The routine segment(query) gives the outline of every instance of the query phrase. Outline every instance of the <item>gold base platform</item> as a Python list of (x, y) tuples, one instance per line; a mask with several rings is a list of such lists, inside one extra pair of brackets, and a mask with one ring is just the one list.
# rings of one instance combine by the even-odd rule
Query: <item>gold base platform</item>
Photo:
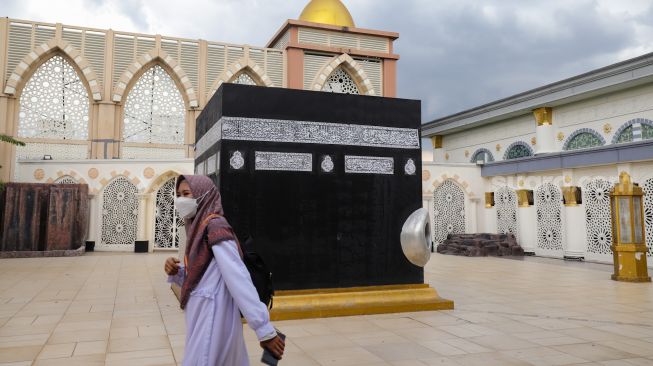
[(416, 284), (412, 285), (397, 285), (328, 289), (284, 291), (276, 291), (273, 306), (270, 315), (272, 320), (284, 320), (373, 314), (441, 310), (450, 310), (454, 308), (453, 301), (445, 299), (439, 297), (436, 291), (427, 284)]
[[(275, 291), (273, 307), (270, 313), (271, 320), (284, 320), (377, 314), (388, 313), (446, 310), (454, 309), (454, 302), (450, 300), (441, 298), (434, 289), (427, 284), (413, 284), (411, 285), (396, 285), (327, 289)], [(178, 286), (173, 284), (171, 288), (179, 300), (179, 290)]]

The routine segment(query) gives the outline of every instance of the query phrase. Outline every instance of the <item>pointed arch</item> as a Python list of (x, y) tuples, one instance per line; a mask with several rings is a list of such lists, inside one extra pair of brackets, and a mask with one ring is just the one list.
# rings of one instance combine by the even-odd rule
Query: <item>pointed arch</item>
[[(503, 160), (506, 160), (518, 158), (530, 156), (534, 155), (532, 148), (526, 142), (522, 141), (515, 141), (508, 146), (505, 150), (504, 157), (503, 155)], [(514, 156), (517, 152), (512, 152), (513, 149), (517, 150), (518, 149), (522, 151), (517, 153), (517, 156)]]
[(152, 181), (149, 185), (145, 191), (147, 194), (156, 193), (169, 179), (177, 177), (184, 174), (174, 169), (171, 169), (159, 175), (154, 179)]
[[(601, 134), (594, 130), (589, 128), (582, 128), (575, 131), (567, 137), (563, 145), (563, 151), (571, 150), (589, 148), (597, 146), (601, 146), (605, 145), (605, 140)], [(574, 141), (584, 135), (588, 135), (589, 139), (595, 139), (592, 141), (588, 141), (587, 146), (575, 146), (576, 142)]]
[(123, 72), (113, 89), (112, 101), (119, 103), (124, 103), (128, 90), (139, 78), (141, 74), (145, 72), (155, 64), (160, 64), (172, 78), (178, 86), (185, 101), (189, 107), (196, 108), (199, 106), (197, 96), (190, 80), (181, 66), (174, 58), (170, 56), (163, 50), (159, 48), (154, 48), (142, 55)]
[(623, 141), (621, 138), (622, 134), (627, 132), (626, 130), (634, 124), (638, 123), (643, 126), (647, 126), (653, 129), (653, 121), (643, 118), (636, 118), (628, 121), (621, 126), (616, 130), (611, 142), (613, 144), (625, 142), (633, 142), (632, 135), (632, 130), (630, 133), (630, 140)]
[(471, 191), (469, 183), (456, 174), (450, 176), (446, 173), (443, 173), (440, 178), (434, 178), (431, 186), (435, 189), (446, 181), (450, 181), (457, 185), (464, 192), (466, 196), (472, 197), (475, 195), (473, 191)]
[(57, 39), (51, 39), (51, 40), (37, 47), (23, 58), (21, 62), (17, 65), (7, 81), (4, 92), (5, 94), (14, 95), (26, 84), (32, 74), (46, 61), (54, 55), (58, 53), (63, 54), (67, 60), (80, 73), (80, 77), (95, 102), (102, 99), (101, 89), (98, 82), (96, 74), (88, 60), (76, 49), (65, 40)]
[(212, 96), (223, 83), (230, 82), (235, 79), (241, 74), (245, 72), (260, 86), (273, 87), (275, 86), (263, 69), (256, 62), (251, 59), (246, 59), (243, 57), (229, 66), (212, 85), (209, 90), (208, 99)]
[(320, 69), (312, 83), (313, 86), (312, 90), (321, 91), (330, 75), (339, 67), (341, 67), (352, 77), (359, 88), (361, 95), (377, 95), (377, 94), (368, 76), (360, 64), (347, 54), (342, 54), (334, 57)]

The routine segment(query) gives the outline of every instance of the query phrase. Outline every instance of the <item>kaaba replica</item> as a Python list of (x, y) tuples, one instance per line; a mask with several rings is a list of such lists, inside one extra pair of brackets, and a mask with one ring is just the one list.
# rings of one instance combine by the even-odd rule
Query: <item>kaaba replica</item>
[(401, 226), (409, 215), (422, 206), (421, 188), (420, 101), (263, 87), (224, 83), (197, 118), (195, 173), (210, 176), (220, 189), (226, 216), (240, 238), (253, 237), (255, 250), (270, 268), (277, 293), (272, 314), (275, 319), (453, 308), (453, 302), (439, 298), (433, 289), (424, 284), (423, 269), (410, 263), (403, 254), (400, 242)]

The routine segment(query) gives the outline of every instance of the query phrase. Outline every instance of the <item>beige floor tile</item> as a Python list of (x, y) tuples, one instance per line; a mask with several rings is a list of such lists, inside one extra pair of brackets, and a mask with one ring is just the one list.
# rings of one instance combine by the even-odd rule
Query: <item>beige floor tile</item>
[(35, 359), (43, 346), (21, 346), (19, 347), (14, 347), (0, 348), (0, 362), (6, 362), (31, 361)]
[(54, 332), (48, 340), (48, 344), (68, 343), (73, 342), (98, 341), (107, 340), (109, 335), (109, 330), (108, 329), (104, 330), (88, 330), (66, 331)]
[(371, 353), (386, 361), (409, 360), (413, 360), (429, 358), (433, 358), (441, 355), (434, 352), (428, 348), (414, 343), (406, 343), (402, 344), (387, 344), (367, 346), (362, 347)]
[(114, 353), (136, 351), (141, 351), (157, 349), (170, 349), (170, 344), (167, 336), (149, 336), (145, 337), (131, 338), (111, 339), (109, 342), (108, 352)]
[(335, 348), (316, 351), (311, 353), (311, 357), (317, 361), (321, 365), (340, 365), (344, 366), (353, 365), (361, 365), (366, 363), (371, 364), (382, 364), (384, 361), (379, 357), (373, 354), (361, 347), (351, 347), (347, 348)]
[(74, 355), (77, 356), (96, 354), (105, 354), (107, 349), (107, 341), (94, 341), (90, 342), (81, 342), (77, 343), (74, 351)]
[(71, 357), (75, 348), (76, 343), (62, 343), (64, 344), (45, 345), (39, 354), (37, 359), (65, 358)]
[(632, 353), (623, 352), (613, 348), (604, 346), (594, 343), (586, 343), (584, 344), (576, 344), (570, 345), (552, 346), (552, 348), (571, 355), (590, 361), (596, 362), (610, 360), (616, 360), (628, 358), (636, 358), (636, 355), (630, 354)]

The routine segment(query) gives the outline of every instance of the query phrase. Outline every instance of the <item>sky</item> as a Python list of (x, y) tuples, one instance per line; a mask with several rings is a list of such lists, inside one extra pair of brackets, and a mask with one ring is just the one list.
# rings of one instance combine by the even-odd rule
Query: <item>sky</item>
[[(397, 73), (398, 97), (422, 100), (422, 121), (427, 122), (525, 91), (653, 51), (653, 0), (343, 0), (353, 17), (357, 27), (398, 32), (401, 36), (395, 43), (395, 53), (400, 55)], [(307, 0), (0, 0), (0, 15), (14, 18), (145, 33), (259, 46), (264, 46), (286, 19), (297, 19)]]

